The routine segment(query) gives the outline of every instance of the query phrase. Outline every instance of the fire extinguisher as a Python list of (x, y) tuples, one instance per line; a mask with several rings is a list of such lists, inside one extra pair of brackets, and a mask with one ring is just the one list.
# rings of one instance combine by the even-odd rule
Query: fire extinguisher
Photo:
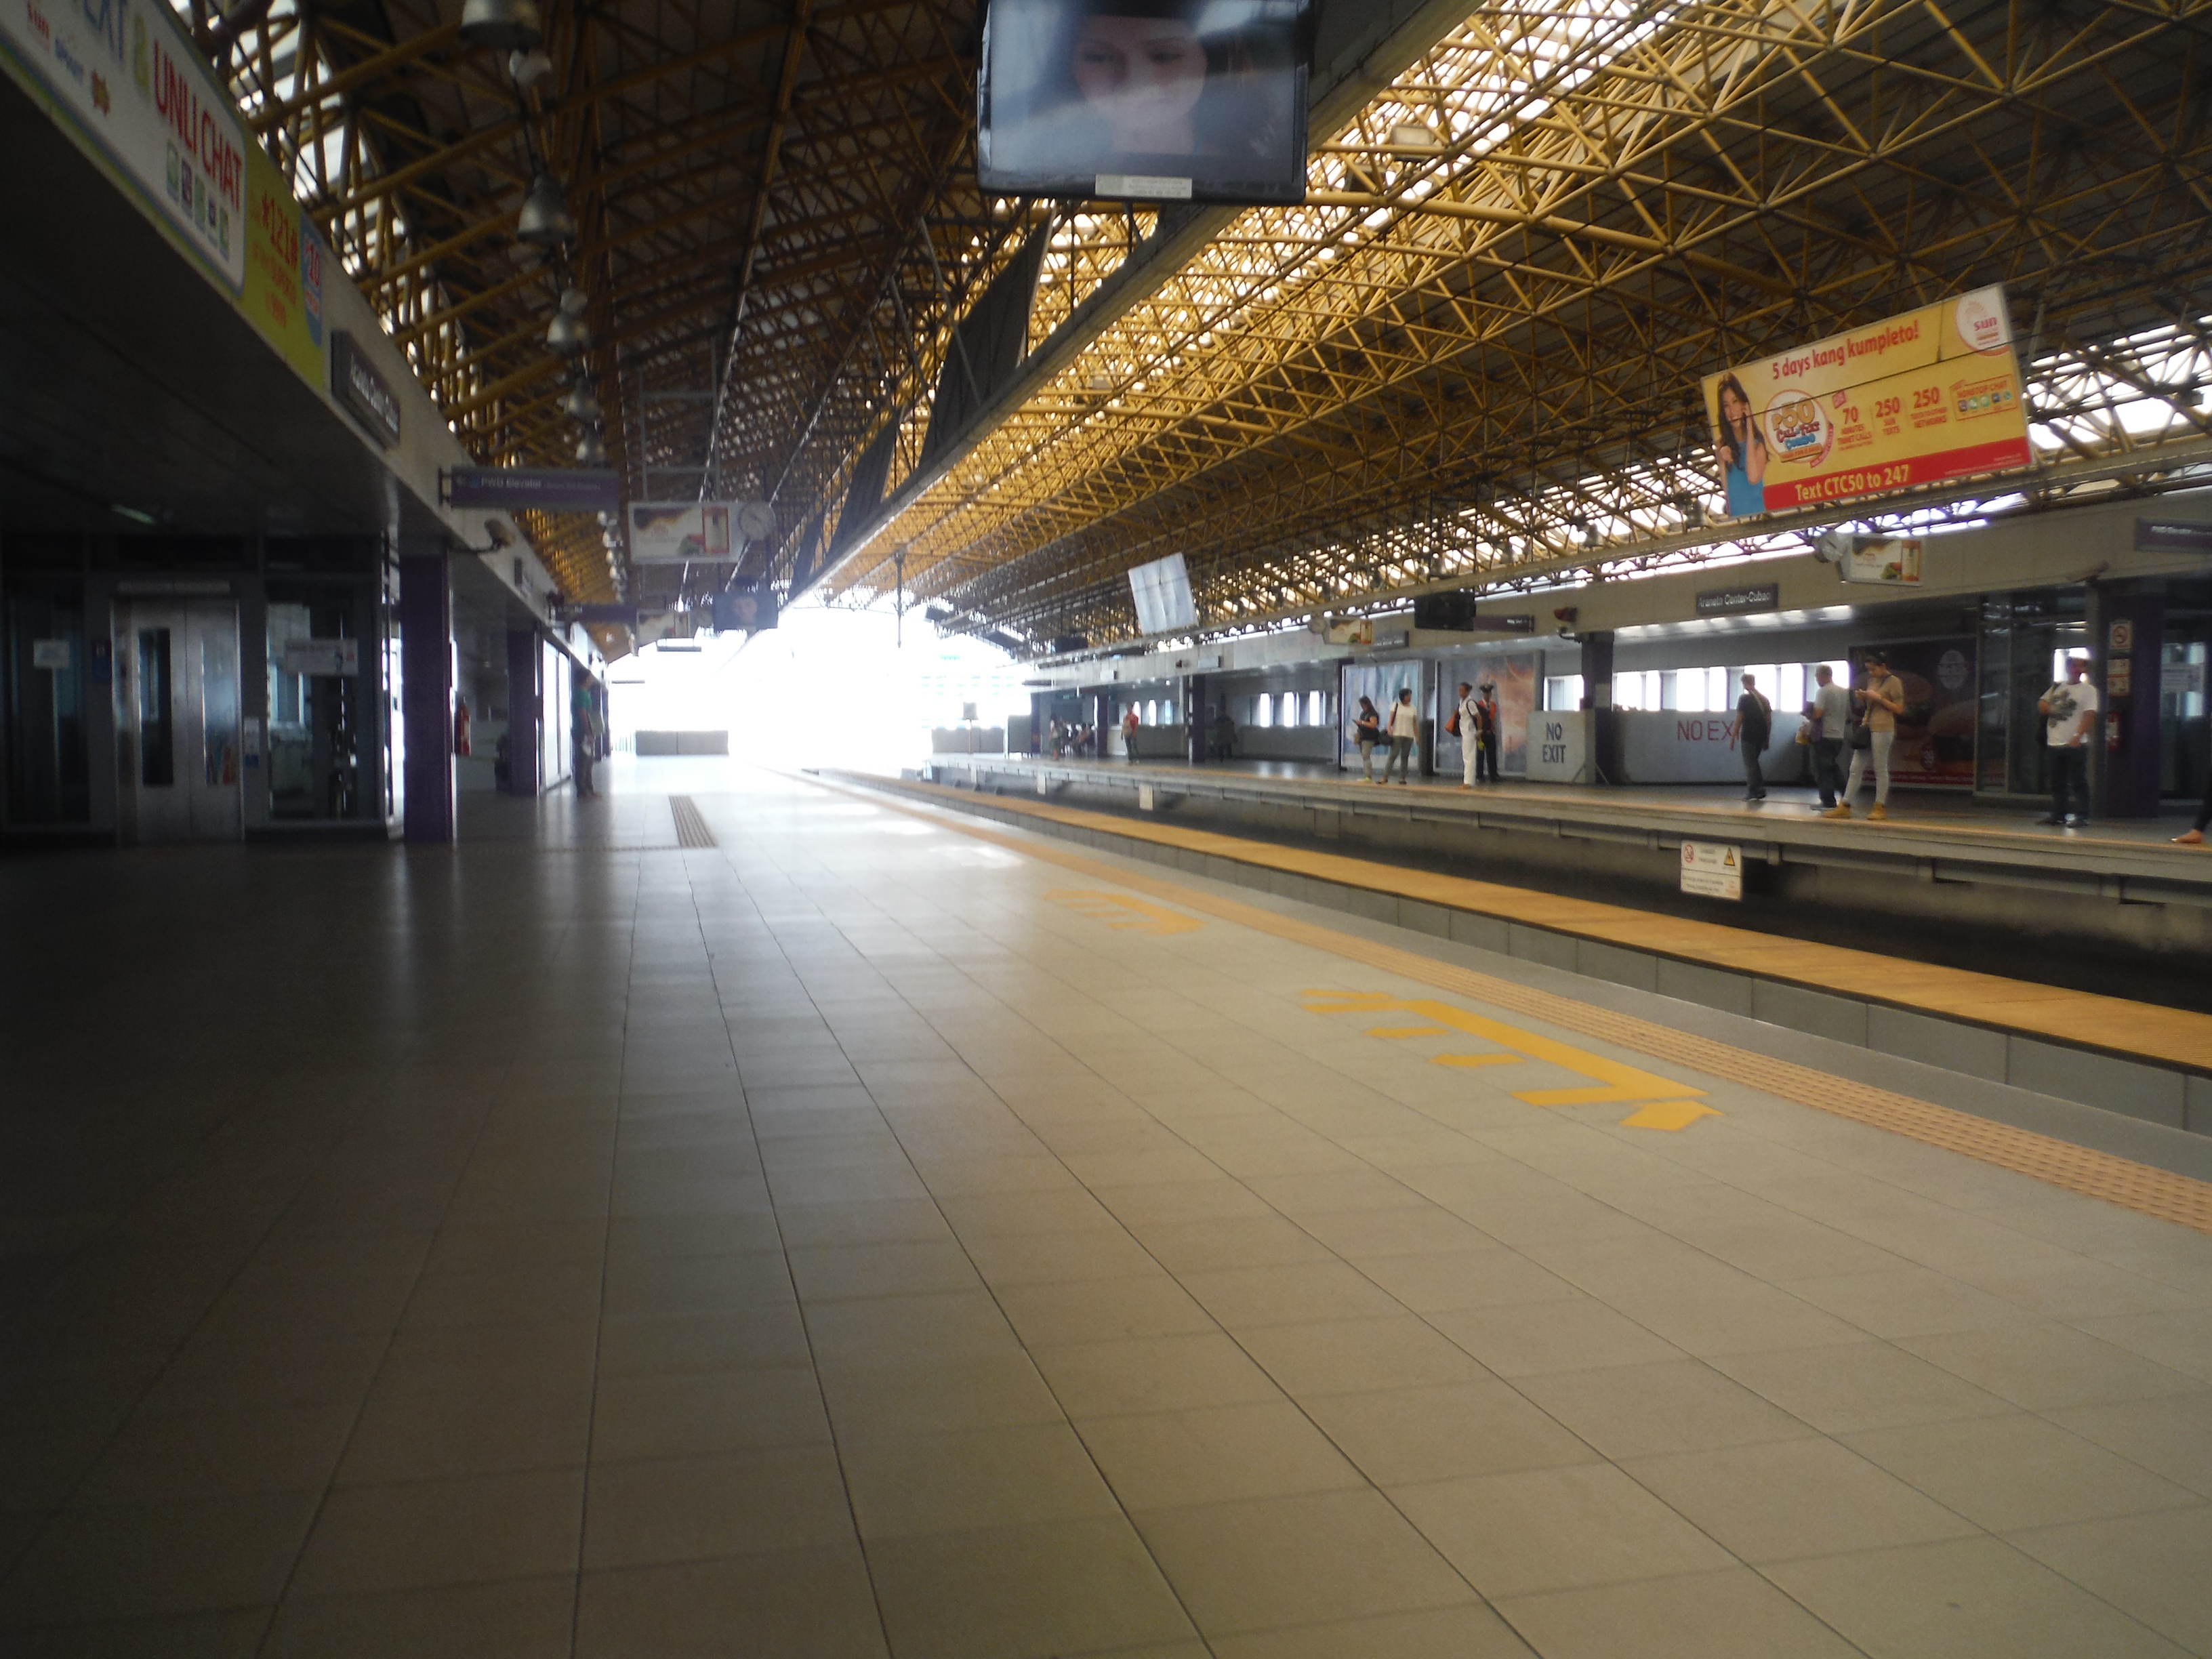
[(457, 757), (467, 757), (471, 754), (471, 715), (465, 698), (457, 700), (453, 722), (453, 752)]

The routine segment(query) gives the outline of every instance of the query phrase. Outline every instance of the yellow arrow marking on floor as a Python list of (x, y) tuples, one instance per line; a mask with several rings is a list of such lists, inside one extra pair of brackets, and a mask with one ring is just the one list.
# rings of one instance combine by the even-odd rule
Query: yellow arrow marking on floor
[(1444, 1028), (1433, 1026), (1394, 1027), (1370, 1028), (1365, 1034), (1370, 1036), (1393, 1040), (1448, 1035)]
[(1655, 1103), (1643, 1108), (1623, 1121), (1623, 1126), (1674, 1132), (1683, 1130), (1703, 1117), (1720, 1115), (1717, 1110), (1695, 1101), (1684, 1100)]
[[(1670, 1103), (1679, 1114), (1705, 1091), (1433, 1000), (1400, 998), (1380, 993), (1352, 993), (1325, 988), (1306, 989), (1310, 1012), (1407, 1012), (1484, 1039), (1513, 1053), (1511, 1056), (1438, 1056), (1440, 1063), (1502, 1063), (1513, 1056), (1549, 1063), (1590, 1079), (1595, 1087), (1515, 1091), (1513, 1097), (1542, 1107), (1610, 1103)], [(1680, 1127), (1684, 1124), (1660, 1124), (1639, 1112), (1628, 1121), (1636, 1127)], [(1720, 1115), (1713, 1108), (1699, 1107), (1683, 1123), (1695, 1121), (1699, 1115)]]
[(1044, 897), (1093, 920), (1101, 921), (1117, 930), (1134, 930), (1158, 936), (1199, 931), (1205, 924), (1195, 918), (1129, 896), (1093, 890), (1052, 890)]

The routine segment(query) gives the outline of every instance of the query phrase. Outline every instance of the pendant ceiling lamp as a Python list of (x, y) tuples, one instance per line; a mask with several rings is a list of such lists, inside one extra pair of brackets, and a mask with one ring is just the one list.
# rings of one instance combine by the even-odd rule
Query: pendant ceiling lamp
[(588, 349), (591, 340), (590, 329), (580, 316), (563, 309), (556, 313), (549, 325), (546, 334), (547, 345), (556, 355), (565, 357), (576, 356)]
[(507, 65), (511, 78), (520, 90), (527, 91), (537, 88), (552, 76), (554, 66), (550, 56), (540, 49), (510, 52)]
[(532, 0), (465, 0), (459, 30), (461, 40), (473, 50), (528, 50), (538, 46), (544, 37), (539, 13)]
[(603, 465), (607, 458), (604, 443), (596, 434), (587, 434), (580, 441), (575, 452), (575, 458), (580, 464), (589, 466)]
[(546, 248), (574, 241), (578, 228), (566, 205), (562, 191), (550, 174), (542, 172), (536, 175), (520, 210), (515, 235), (521, 241)]
[(602, 418), (603, 411), (600, 403), (588, 385), (579, 382), (564, 398), (560, 407), (572, 418), (583, 422), (597, 422)]

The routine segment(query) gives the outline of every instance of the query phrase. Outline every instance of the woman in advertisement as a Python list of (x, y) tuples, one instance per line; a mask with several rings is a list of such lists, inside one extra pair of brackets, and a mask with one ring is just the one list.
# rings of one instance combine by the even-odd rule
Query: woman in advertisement
[(1026, 34), (1036, 52), (1003, 51), (990, 99), (1002, 108), (1026, 105), (1029, 118), (993, 126), (994, 170), (1209, 173), (1220, 169), (1194, 168), (1188, 158), (1223, 157), (1231, 174), (1262, 171), (1285, 149), (1287, 118), (1295, 104), (1291, 32), (1280, 22), (1261, 20), (1271, 8), (1208, 0), (1081, 0), (1047, 6), (1034, 0), (1001, 0), (994, 30), (1007, 46)]
[(1719, 420), (1714, 443), (1723, 470), (1728, 514), (1732, 517), (1754, 516), (1765, 514), (1764, 483), (1768, 460), (1767, 446), (1755, 418), (1752, 401), (1735, 374), (1723, 374), (1717, 391)]

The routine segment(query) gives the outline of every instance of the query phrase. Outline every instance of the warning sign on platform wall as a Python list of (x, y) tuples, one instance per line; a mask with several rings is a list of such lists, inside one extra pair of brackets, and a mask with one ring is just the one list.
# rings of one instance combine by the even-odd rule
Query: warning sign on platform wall
[(1869, 496), (1955, 478), (2020, 470), (2032, 462), (2023, 393), (2003, 289), (1996, 285), (1706, 377), (1703, 397), (1729, 517), (1746, 518)]
[(1681, 867), (1680, 890), (1686, 894), (1740, 901), (1742, 896), (1742, 859), (1741, 848), (1733, 844), (1686, 841), (1681, 843)]

